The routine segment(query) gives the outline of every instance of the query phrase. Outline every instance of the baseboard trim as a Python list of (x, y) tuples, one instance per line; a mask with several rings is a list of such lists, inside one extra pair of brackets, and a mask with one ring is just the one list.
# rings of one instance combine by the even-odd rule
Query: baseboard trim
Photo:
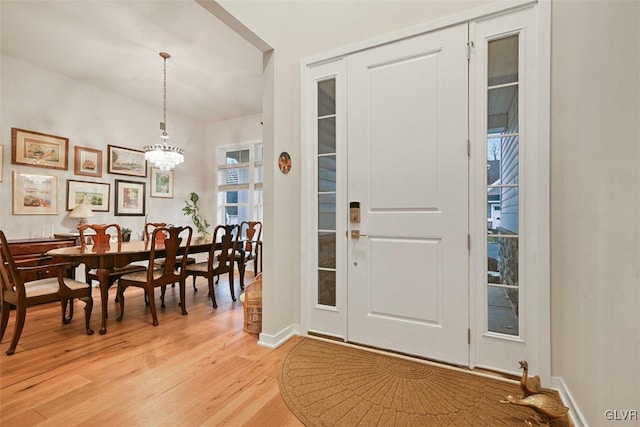
[(588, 424), (579, 408), (578, 404), (573, 397), (568, 387), (564, 381), (561, 377), (552, 377), (551, 380), (553, 389), (557, 390), (565, 405), (570, 408), (569, 415), (575, 427), (588, 427)]
[(258, 343), (258, 345), (268, 348), (273, 349), (277, 348), (283, 344), (296, 334), (299, 334), (298, 329), (295, 325), (290, 325), (275, 334), (260, 333)]

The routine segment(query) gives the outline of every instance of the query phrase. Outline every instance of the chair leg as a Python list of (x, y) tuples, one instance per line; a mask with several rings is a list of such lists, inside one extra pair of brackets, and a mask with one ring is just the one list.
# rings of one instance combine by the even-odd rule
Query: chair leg
[(193, 281), (193, 285), (194, 291), (197, 291), (198, 290), (196, 286), (196, 274), (194, 274), (192, 275)]
[[(233, 301), (236, 301), (235, 293), (234, 288), (234, 270), (232, 267), (229, 272), (229, 283), (231, 296)], [(241, 282), (242, 280), (242, 274), (241, 276)]]
[(149, 288), (149, 306), (152, 316), (153, 322), (153, 326), (158, 326), (159, 322), (158, 323), (155, 301), (154, 289), (153, 288)]
[(1, 310), (0, 331), (0, 340), (1, 342), (3, 338), (7, 328), (10, 311), (12, 306), (8, 303), (3, 301)]
[[(166, 285), (163, 285), (161, 288), (161, 308), (165, 308), (165, 301)], [(172, 286), (173, 288), (173, 283)]]
[(244, 290), (244, 273), (246, 269), (246, 266), (244, 262), (240, 262), (240, 260), (239, 259), (237, 263), (240, 279), (240, 286), (241, 290)]
[[(90, 321), (93, 305), (93, 299), (89, 293), (89, 296), (80, 299), (85, 303), (85, 309), (84, 307), (85, 315), (85, 323), (86, 331), (87, 335), (91, 335), (95, 332), (90, 328)], [(91, 292), (91, 288), (89, 288), (89, 292)]]
[(13, 336), (9, 348), (6, 353), (8, 355), (14, 354), (24, 326), (26, 314), (26, 307), (22, 306), (16, 308), (16, 321)]
[(215, 296), (214, 289), (213, 277), (210, 275), (208, 275), (208, 279), (209, 293), (211, 300), (212, 300), (213, 308), (218, 308)]
[(119, 281), (117, 289), (117, 293), (119, 305), (120, 310), (117, 319), (118, 321), (122, 321), (124, 312), (124, 301), (125, 303), (124, 297), (124, 293), (125, 287), (120, 284), (120, 282)]
[(180, 303), (181, 311), (182, 315), (187, 315), (188, 313), (186, 310), (186, 277), (183, 277), (180, 282), (179, 284), (180, 290)]
[[(62, 300), (61, 298), (62, 314), (62, 324), (66, 324), (70, 323), (73, 318), (74, 312), (74, 303), (73, 298), (63, 298)], [(67, 315), (67, 306), (69, 307), (69, 311)]]

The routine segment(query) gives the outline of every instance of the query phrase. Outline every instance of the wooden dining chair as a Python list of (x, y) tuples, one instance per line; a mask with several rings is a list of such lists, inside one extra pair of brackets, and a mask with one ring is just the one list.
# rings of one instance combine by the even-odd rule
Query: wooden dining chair
[(239, 271), (240, 279), (240, 285), (241, 289), (244, 289), (244, 275), (247, 264), (251, 261), (253, 261), (254, 276), (257, 276), (258, 272), (258, 261), (262, 244), (261, 238), (262, 228), (262, 222), (256, 221), (243, 221), (240, 225), (240, 240), (243, 241), (243, 247), (244, 251), (239, 250), (235, 252), (235, 256)]
[[(112, 235), (108, 232), (114, 233), (113, 238), (117, 236), (118, 244), (122, 244), (122, 235), (120, 225), (115, 224), (83, 224), (78, 226), (81, 244), (86, 246), (88, 239), (96, 246), (107, 245), (110, 243)], [(146, 271), (146, 266), (140, 265), (130, 264), (123, 267), (116, 268), (109, 274), (108, 285), (109, 289), (122, 275), (138, 271)], [(93, 280), (99, 281), (96, 268), (86, 271), (86, 278), (87, 282), (91, 287)], [(88, 230), (92, 230), (95, 234), (85, 234)]]
[(211, 247), (207, 261), (193, 264), (186, 266), (186, 276), (193, 276), (193, 286), (195, 287), (196, 276), (206, 277), (208, 281), (209, 293), (214, 308), (217, 308), (217, 304), (214, 291), (214, 278), (222, 274), (228, 273), (230, 290), (233, 301), (236, 301), (234, 289), (234, 262), (233, 255), (237, 248), (239, 232), (239, 225), (219, 225), (214, 229), (213, 236), (214, 243)]
[[(65, 276), (67, 269), (75, 267), (73, 263), (51, 263), (46, 265), (26, 267), (18, 267), (9, 248), (4, 232), (0, 231), (0, 278), (1, 290), (0, 294), (1, 304), (0, 341), (2, 340), (6, 330), (11, 309), (15, 309), (16, 319), (12, 339), (6, 354), (10, 355), (14, 354), (25, 324), (27, 308), (37, 304), (60, 301), (62, 310), (62, 323), (67, 324), (73, 319), (73, 298), (81, 299), (85, 304), (85, 320), (86, 332), (89, 336), (94, 333), (90, 326), (90, 320), (93, 304), (91, 288), (88, 284), (80, 282)], [(43, 272), (53, 268), (58, 268), (58, 276), (35, 280), (25, 281), (23, 277), (35, 272)]]
[[(151, 248), (148, 267), (145, 271), (139, 271), (121, 276), (118, 282), (118, 298), (120, 309), (120, 313), (117, 319), (119, 322), (123, 319), (125, 299), (124, 292), (130, 286), (143, 288), (148, 296), (148, 302), (153, 320), (153, 326), (158, 326), (158, 321), (154, 293), (154, 288), (161, 287), (161, 308), (165, 307), (164, 298), (167, 285), (178, 282), (180, 287), (180, 306), (182, 315), (188, 314), (185, 307), (185, 282), (187, 257), (191, 242), (192, 228), (188, 227), (158, 227), (151, 233)], [(164, 263), (161, 269), (155, 268), (155, 262), (159, 257), (158, 250), (165, 250)], [(184, 250), (180, 265), (176, 265), (178, 254), (182, 244)], [(158, 238), (162, 233), (167, 237)]]
[[(144, 231), (146, 240), (149, 241), (155, 229), (168, 226), (167, 223), (161, 222), (150, 222), (145, 224)], [(155, 261), (157, 268), (163, 268), (165, 260), (161, 258)], [(192, 264), (196, 263), (196, 258), (188, 256), (187, 259), (187, 264)], [(182, 256), (178, 256), (176, 260), (176, 266), (179, 267), (182, 263)], [(166, 236), (163, 234), (157, 236), (158, 241), (163, 241)], [(194, 285), (194, 291), (197, 291), (197, 289)]]

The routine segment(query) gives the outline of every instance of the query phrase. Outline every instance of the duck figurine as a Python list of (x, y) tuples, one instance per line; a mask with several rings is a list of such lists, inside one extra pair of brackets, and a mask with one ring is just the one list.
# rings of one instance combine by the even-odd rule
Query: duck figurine
[(528, 377), (528, 363), (525, 359), (519, 362), (520, 366), (523, 371), (520, 382), (520, 385), (523, 392), (523, 398), (540, 392), (542, 387), (541, 386), (541, 382), (539, 376)]
[[(532, 417), (538, 426), (546, 426), (550, 425), (550, 420), (561, 417), (567, 414), (569, 410), (569, 408), (563, 405), (550, 395), (540, 393), (520, 398), (512, 395), (506, 396), (505, 400), (501, 401), (501, 403), (508, 403), (528, 407), (536, 411), (539, 417)], [(529, 422), (524, 422), (528, 425), (534, 425)]]

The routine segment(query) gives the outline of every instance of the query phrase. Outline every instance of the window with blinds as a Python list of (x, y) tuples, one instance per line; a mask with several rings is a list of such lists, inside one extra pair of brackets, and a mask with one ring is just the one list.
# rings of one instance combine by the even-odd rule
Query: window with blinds
[(218, 222), (224, 224), (238, 224), (244, 221), (262, 221), (263, 198), (262, 194), (263, 174), (263, 143), (257, 143), (246, 146), (221, 149), (219, 155), (217, 186), (218, 190)]

